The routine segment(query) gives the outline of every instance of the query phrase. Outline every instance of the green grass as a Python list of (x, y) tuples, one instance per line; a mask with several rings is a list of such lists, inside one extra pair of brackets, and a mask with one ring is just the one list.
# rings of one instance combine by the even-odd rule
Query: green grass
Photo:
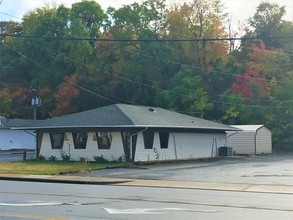
[(12, 162), (0, 162), (0, 174), (17, 174), (40, 175), (55, 175), (69, 173), (87, 172), (89, 171), (98, 169), (125, 166), (128, 164), (126, 163), (121, 163), (117, 162), (113, 163), (109, 162), (110, 163), (102, 163), (90, 162), (86, 163), (82, 162), (74, 162), (52, 161), (40, 161), (30, 160), (32, 161)]

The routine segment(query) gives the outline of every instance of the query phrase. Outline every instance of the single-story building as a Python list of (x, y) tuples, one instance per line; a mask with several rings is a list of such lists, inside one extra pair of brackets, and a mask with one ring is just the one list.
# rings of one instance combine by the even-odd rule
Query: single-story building
[(0, 117), (0, 150), (5, 150), (26, 149), (36, 149), (36, 136), (34, 132), (33, 131), (17, 130), (13, 130), (10, 128), (14, 127), (14, 128), (23, 126), (23, 125), (34, 122), (32, 121), (34, 120), (18, 119), (10, 119), (2, 117)]
[(267, 154), (272, 153), (272, 134), (270, 130), (268, 129), (263, 125), (231, 125), (234, 127), (239, 129), (240, 130), (235, 132), (229, 131), (227, 133), (227, 146), (232, 147), (234, 154), (244, 154), (248, 155)]
[(37, 137), (37, 155), (41, 155), (47, 158), (53, 157), (61, 159), (63, 155), (69, 155), (71, 160), (77, 161), (84, 157), (93, 162), (94, 157), (102, 157), (108, 160), (141, 161), (170, 160), (211, 157), (217, 155), (217, 146), (223, 146), (226, 141), (226, 131), (237, 131), (238, 129), (230, 126), (198, 118), (159, 108), (121, 104), (114, 104), (95, 109), (45, 120), (39, 120), (32, 124), (22, 127), (21, 129), (31, 129), (36, 131)]

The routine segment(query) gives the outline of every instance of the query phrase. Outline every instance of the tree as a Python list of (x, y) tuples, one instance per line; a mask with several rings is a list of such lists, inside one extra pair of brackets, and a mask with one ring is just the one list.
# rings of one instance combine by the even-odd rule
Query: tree
[(204, 116), (204, 112), (213, 108), (213, 104), (209, 102), (207, 95), (201, 87), (200, 89), (201, 81), (200, 76), (194, 77), (192, 73), (192, 69), (185, 66), (182, 66), (180, 71), (176, 74), (172, 80), (172, 84), (170, 89), (161, 91), (157, 98), (155, 103), (159, 106), (161, 106), (169, 109), (173, 109), (177, 111), (182, 111), (187, 112), (190, 114), (198, 113), (202, 117)]
[(76, 76), (74, 75), (69, 77), (64, 77), (64, 82), (58, 87), (58, 91), (54, 96), (54, 97), (56, 101), (56, 115), (63, 115), (75, 112), (77, 110), (73, 104), (72, 106), (72, 100), (80, 94), (80, 90), (76, 87), (77, 82), (76, 80)]
[[(267, 49), (262, 41), (259, 46), (255, 45), (250, 46), (251, 51), (247, 56), (246, 69), (244, 73), (237, 76), (235, 82), (230, 91), (231, 93), (225, 101), (231, 103), (231, 105), (224, 107), (225, 113), (223, 118), (225, 121), (252, 124), (264, 124), (273, 131), (273, 145), (275, 150), (290, 149), (289, 140), (293, 137), (286, 131), (292, 127), (292, 106), (290, 101), (292, 100), (292, 92), (288, 90), (292, 83), (292, 70), (291, 66), (288, 62), (289, 58), (282, 50), (277, 50)], [(238, 100), (231, 99), (237, 95), (238, 95)]]
[[(288, 22), (284, 21), (283, 18), (286, 13), (285, 6), (280, 6), (277, 4), (273, 4), (268, 2), (264, 2), (259, 4), (257, 8), (256, 12), (253, 17), (249, 19), (249, 23), (253, 29), (249, 33), (257, 37), (262, 37), (266, 46), (269, 47), (273, 47), (280, 48), (282, 44), (280, 40), (274, 40), (268, 39), (269, 37), (280, 36), (284, 36), (284, 33), (286, 33), (288, 29)], [(292, 24), (291, 27), (292, 29)]]
[(3, 87), (0, 91), (0, 104), (1, 102), (0, 109), (0, 116), (6, 116), (11, 114), (11, 101), (8, 88), (7, 87), (6, 85), (5, 87)]
[[(168, 11), (165, 26), (166, 30), (165, 37), (169, 39), (190, 39), (221, 38), (226, 37), (222, 20), (225, 16), (222, 12), (222, 6), (218, 0), (195, 0), (190, 3), (185, 3), (182, 5), (175, 5)], [(203, 40), (203, 41), (192, 42), (174, 43), (175, 51), (180, 53), (177, 56), (182, 58), (177, 59), (181, 62), (195, 63), (202, 68), (207, 69), (210, 67), (211, 62), (221, 58), (222, 60), (227, 54), (227, 44), (224, 42), (207, 42)]]
[[(149, 105), (153, 104), (153, 101), (156, 94), (156, 89), (165, 76), (164, 69), (166, 65), (161, 59), (163, 57), (167, 58), (168, 54), (166, 46), (168, 44), (153, 42), (149, 43), (139, 42), (129, 42), (96, 42), (96, 54), (98, 58), (98, 74), (100, 79), (103, 80), (99, 89), (112, 96), (114, 100)], [(164, 0), (150, 0), (140, 3), (136, 3), (130, 4), (116, 10), (113, 8), (108, 8), (109, 18), (108, 25), (103, 33), (99, 36), (104, 39), (119, 40), (152, 40), (160, 38), (160, 28), (164, 15), (165, 7)]]

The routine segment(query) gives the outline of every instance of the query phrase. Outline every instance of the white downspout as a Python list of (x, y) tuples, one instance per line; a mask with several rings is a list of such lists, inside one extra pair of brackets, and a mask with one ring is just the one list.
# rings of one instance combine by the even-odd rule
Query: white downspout
[(177, 149), (175, 137), (175, 133), (173, 131), (173, 138), (174, 146), (175, 158), (177, 161)]

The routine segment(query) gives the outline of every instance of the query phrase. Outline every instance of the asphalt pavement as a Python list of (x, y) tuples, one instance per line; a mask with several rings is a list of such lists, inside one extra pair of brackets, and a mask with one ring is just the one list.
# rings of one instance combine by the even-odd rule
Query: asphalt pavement
[(86, 173), (82, 173), (67, 175), (58, 175), (54, 176), (44, 175), (10, 175), (0, 174), (0, 179), (5, 180), (30, 181), (41, 182), (51, 182), (83, 184), (106, 184), (130, 186), (144, 186), (153, 187), (178, 188), (217, 190), (251, 192), (257, 192), (293, 194), (293, 154), (287, 155), (274, 155), (243, 157), (232, 157), (208, 162), (196, 161), (185, 161), (169, 163), (158, 163), (146, 165), (139, 165), (129, 168), (102, 169)]

